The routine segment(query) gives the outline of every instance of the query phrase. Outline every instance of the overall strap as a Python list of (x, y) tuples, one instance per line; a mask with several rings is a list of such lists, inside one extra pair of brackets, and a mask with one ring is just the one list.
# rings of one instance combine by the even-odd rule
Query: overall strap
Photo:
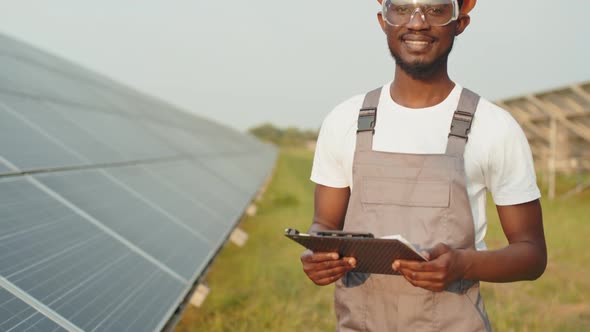
[(359, 112), (357, 132), (357, 136), (356, 151), (371, 151), (372, 147), (373, 135), (375, 130), (377, 111), (379, 101), (382, 88), (381, 87), (366, 93), (363, 105)]
[(480, 97), (475, 93), (467, 89), (463, 88), (457, 108), (453, 116), (450, 132), (448, 136), (448, 141), (445, 154), (455, 156), (463, 156), (465, 147), (471, 127), (473, 119)]

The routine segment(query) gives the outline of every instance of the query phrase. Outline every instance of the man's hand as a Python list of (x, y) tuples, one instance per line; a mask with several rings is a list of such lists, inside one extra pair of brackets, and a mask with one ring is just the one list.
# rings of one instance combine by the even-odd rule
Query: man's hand
[(452, 282), (462, 279), (466, 270), (466, 266), (464, 250), (451, 248), (447, 245), (443, 243), (439, 243), (428, 253), (424, 253), (429, 260), (428, 262), (413, 261), (405, 260), (396, 260), (392, 265), (393, 269), (400, 272), (412, 285), (432, 291), (439, 292), (445, 290)]
[(324, 286), (336, 281), (342, 277), (356, 266), (356, 259), (351, 257), (346, 257), (339, 259), (338, 253), (314, 253), (307, 249), (301, 256), (301, 260), (304, 271), (310, 279), (317, 285)]

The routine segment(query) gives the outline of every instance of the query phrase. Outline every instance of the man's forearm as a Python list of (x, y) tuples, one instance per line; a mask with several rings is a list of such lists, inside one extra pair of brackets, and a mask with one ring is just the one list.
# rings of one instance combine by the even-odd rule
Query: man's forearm
[(544, 271), (547, 263), (546, 251), (543, 246), (529, 242), (513, 243), (501, 249), (489, 251), (463, 250), (462, 254), (465, 265), (464, 279), (468, 279), (492, 282), (508, 282), (524, 280), (533, 280), (539, 278)]

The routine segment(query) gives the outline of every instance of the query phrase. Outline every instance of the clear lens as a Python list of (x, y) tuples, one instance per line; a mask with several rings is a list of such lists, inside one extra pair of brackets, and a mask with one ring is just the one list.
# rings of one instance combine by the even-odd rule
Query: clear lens
[(383, 0), (383, 16), (386, 22), (393, 26), (401, 26), (406, 24), (417, 15), (423, 20), (427, 21), (430, 25), (437, 26), (443, 26), (458, 18), (459, 9), (456, 0)]

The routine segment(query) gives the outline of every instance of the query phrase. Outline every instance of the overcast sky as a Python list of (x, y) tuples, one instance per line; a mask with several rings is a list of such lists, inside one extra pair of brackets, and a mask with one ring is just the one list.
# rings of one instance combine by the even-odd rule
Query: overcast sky
[[(376, 12), (380, 9), (376, 0), (332, 1), (295, 1), (257, 0), (247, 1), (189, 0), (51, 0), (0, 0), (0, 32), (35, 45), (179, 106), (241, 130), (265, 122), (271, 122), (280, 126), (319, 127), (323, 118), (332, 107), (349, 97), (379, 86), (392, 79), (394, 65), (387, 50), (384, 36), (377, 23)], [(452, 79), (492, 100), (510, 97), (590, 80), (590, 25), (588, 21), (589, 0), (552, 1), (546, 0), (480, 0), (471, 14), (471, 25), (457, 40), (449, 63)]]

